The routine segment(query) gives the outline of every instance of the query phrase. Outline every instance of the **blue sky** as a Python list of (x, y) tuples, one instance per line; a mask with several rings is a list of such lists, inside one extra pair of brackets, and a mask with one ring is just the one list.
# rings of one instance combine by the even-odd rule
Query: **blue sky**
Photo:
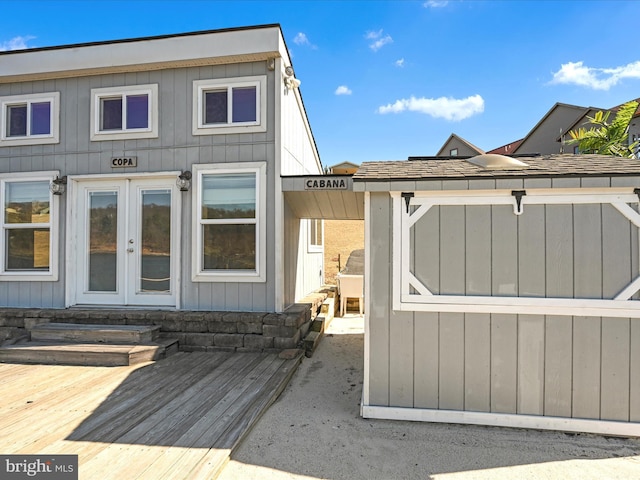
[(0, 1), (0, 50), (58, 45), (252, 25), (278, 23), (282, 26), (323, 164), (332, 165), (343, 161), (398, 160), (409, 156), (434, 155), (452, 132), (487, 150), (523, 137), (556, 102), (607, 108), (640, 97), (640, 52), (634, 39), (640, 12), (640, 2), (634, 0), (498, 1), (469, 0), (373, 1), (172, 1), (168, 0), (84, 1)]

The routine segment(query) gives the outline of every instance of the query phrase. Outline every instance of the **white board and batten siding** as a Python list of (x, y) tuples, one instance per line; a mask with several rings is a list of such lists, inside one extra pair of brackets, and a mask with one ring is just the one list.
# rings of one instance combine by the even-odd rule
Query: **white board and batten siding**
[[(517, 304), (509, 314), (465, 303), (446, 310), (446, 302), (423, 308), (420, 304), (402, 303), (398, 263), (405, 259), (412, 276), (409, 292), (417, 296), (423, 287), (421, 301), (428, 303), (428, 297), (532, 298), (537, 300), (612, 299), (639, 275), (638, 228), (610, 204), (523, 204), (522, 214), (514, 215), (514, 205), (468, 204), (464, 202), (433, 206), (408, 230), (402, 252), (397, 252), (400, 223), (396, 214), (407, 207), (398, 193), (408, 191), (436, 196), (451, 189), (472, 197), (476, 191), (554, 189), (605, 189), (640, 186), (639, 177), (615, 177), (607, 178), (573, 178), (440, 180), (367, 185), (367, 265), (365, 375), (362, 412), (364, 417), (479, 424), (640, 436), (640, 315), (626, 317), (619, 315), (605, 316), (532, 313)], [(630, 206), (637, 212), (638, 198)], [(420, 207), (411, 205), (412, 214)]]

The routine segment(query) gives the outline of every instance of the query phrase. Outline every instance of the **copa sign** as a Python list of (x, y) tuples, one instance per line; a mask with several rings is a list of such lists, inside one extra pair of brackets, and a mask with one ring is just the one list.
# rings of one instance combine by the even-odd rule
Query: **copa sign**
[(137, 156), (131, 156), (129, 157), (111, 157), (111, 168), (137, 167)]
[(348, 190), (348, 183), (346, 178), (321, 178), (307, 178), (305, 181), (305, 190)]

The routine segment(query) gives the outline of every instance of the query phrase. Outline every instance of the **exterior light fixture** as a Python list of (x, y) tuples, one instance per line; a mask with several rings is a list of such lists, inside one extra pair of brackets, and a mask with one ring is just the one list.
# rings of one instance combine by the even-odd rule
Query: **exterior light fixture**
[(296, 78), (295, 77), (295, 73), (293, 67), (289, 66), (288, 65), (285, 69), (285, 76), (284, 80), (285, 86), (289, 89), (297, 88), (300, 86), (301, 82)]
[(189, 171), (183, 171), (178, 177), (176, 184), (179, 187), (180, 191), (187, 191), (189, 190), (191, 185), (192, 173)]
[(57, 176), (50, 184), (50, 191), (55, 195), (61, 195), (65, 193), (66, 189), (67, 179), (66, 175), (62, 177)]

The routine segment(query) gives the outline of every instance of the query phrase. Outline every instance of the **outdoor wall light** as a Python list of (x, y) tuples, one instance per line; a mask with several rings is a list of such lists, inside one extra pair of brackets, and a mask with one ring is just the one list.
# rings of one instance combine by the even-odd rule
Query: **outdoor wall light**
[(66, 175), (62, 177), (57, 176), (50, 184), (50, 191), (55, 195), (61, 195), (65, 193), (66, 189), (67, 179)]
[(301, 82), (300, 80), (296, 79), (294, 75), (295, 75), (293, 67), (289, 66), (288, 65), (285, 69), (285, 73), (286, 77), (284, 79), (285, 86), (289, 89), (297, 88), (300, 86)]
[(179, 187), (180, 191), (187, 191), (189, 190), (191, 185), (192, 173), (189, 171), (183, 171), (178, 177), (176, 184)]

